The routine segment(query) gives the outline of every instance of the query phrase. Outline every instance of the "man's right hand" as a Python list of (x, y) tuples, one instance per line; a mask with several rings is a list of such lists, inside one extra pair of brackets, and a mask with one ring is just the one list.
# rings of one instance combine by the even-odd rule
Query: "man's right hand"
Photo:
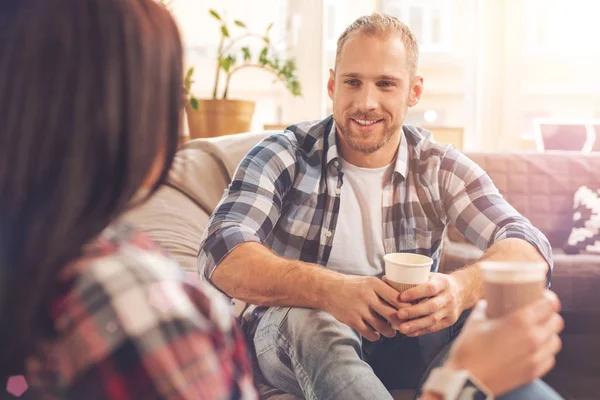
[(330, 313), (338, 320), (356, 330), (365, 338), (370, 341), (376, 341), (383, 335), (389, 338), (394, 337), (401, 322), (397, 316), (397, 310), (411, 305), (406, 303), (401, 303), (399, 299), (400, 293), (376, 277), (369, 277), (346, 275), (340, 275), (326, 285), (322, 309)]
[(554, 293), (546, 291), (543, 298), (504, 317), (496, 319), (488, 319), (485, 315), (485, 302), (481, 301), (473, 311), (452, 347), (446, 367), (458, 370), (464, 369), (490, 389), (495, 397), (542, 377), (551, 370), (555, 362), (555, 355), (561, 350), (561, 342), (559, 335), (564, 326), (563, 320), (558, 313), (560, 309), (560, 302)]

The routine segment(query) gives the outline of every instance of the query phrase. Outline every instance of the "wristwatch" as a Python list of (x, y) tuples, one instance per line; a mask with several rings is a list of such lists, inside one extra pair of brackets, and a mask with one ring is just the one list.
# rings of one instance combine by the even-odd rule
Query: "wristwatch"
[(466, 370), (457, 370), (441, 367), (432, 370), (423, 387), (423, 391), (429, 391), (440, 396), (445, 400), (493, 400), (494, 398), (486, 387), (482, 383), (478, 381)]

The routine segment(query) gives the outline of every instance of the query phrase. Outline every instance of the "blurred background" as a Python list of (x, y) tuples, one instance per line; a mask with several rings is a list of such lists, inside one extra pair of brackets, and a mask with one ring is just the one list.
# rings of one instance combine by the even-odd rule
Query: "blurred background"
[[(596, 129), (600, 137), (600, 22), (600, 1), (592, 0), (233, 0), (172, 0), (170, 6), (179, 24), (185, 42), (186, 62), (196, 70), (191, 92), (199, 98), (210, 98), (213, 88), (220, 37), (220, 22), (209, 14), (208, 9), (217, 10), (223, 20), (241, 19), (247, 27), (229, 24), (232, 37), (247, 31), (264, 32), (271, 22), (270, 44), (281, 56), (295, 58), (302, 96), (296, 97), (270, 74), (258, 68), (246, 68), (232, 77), (228, 98), (256, 101), (256, 106), (251, 125), (253, 130), (292, 124), (301, 120), (322, 118), (331, 112), (331, 104), (326, 92), (328, 69), (333, 66), (337, 39), (346, 26), (359, 16), (377, 11), (395, 15), (408, 24), (419, 39), (421, 50), (420, 73), (425, 79), (425, 93), (419, 105), (410, 110), (407, 122), (430, 128), (436, 135), (466, 151), (536, 150), (536, 135), (570, 126), (583, 132)], [(258, 53), (262, 44), (244, 44), (243, 40), (237, 46), (247, 46)]]

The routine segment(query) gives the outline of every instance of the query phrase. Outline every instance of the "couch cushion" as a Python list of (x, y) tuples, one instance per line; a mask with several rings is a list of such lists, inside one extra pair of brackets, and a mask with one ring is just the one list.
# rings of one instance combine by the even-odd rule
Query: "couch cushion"
[(563, 310), (568, 311), (574, 311), (580, 313), (594, 313), (598, 312), (597, 305), (600, 304), (600, 270), (600, 255), (585, 254), (575, 255), (570, 255), (566, 254), (560, 249), (554, 249), (553, 253), (554, 267), (552, 281), (552, 288), (558, 295), (561, 300)]
[[(589, 254), (569, 255), (559, 248), (553, 248), (553, 255), (554, 267), (552, 275), (552, 290), (557, 293), (561, 301), (563, 310), (581, 312), (597, 312), (596, 306), (600, 303), (600, 263), (600, 255)], [(463, 266), (478, 259), (484, 253), (471, 244), (445, 240), (440, 267), (443, 272), (448, 273), (455, 269)]]
[(178, 151), (174, 160), (173, 165), (168, 178), (168, 184), (175, 188), (183, 194), (187, 196), (191, 199), (208, 214), (211, 214), (214, 208), (219, 201), (225, 188), (229, 182), (229, 176), (221, 161), (201, 148), (190, 148), (184, 147)]
[(484, 253), (477, 247), (471, 243), (463, 242), (455, 242), (446, 238), (444, 238), (441, 258), (439, 272), (448, 274), (473, 262), (481, 258)]
[(185, 270), (196, 272), (197, 268), (196, 261), (201, 237), (210, 216), (230, 181), (237, 166), (245, 154), (257, 143), (273, 132), (260, 132), (225, 136), (217, 138), (193, 140), (187, 143), (177, 152), (167, 183), (150, 200), (131, 211), (125, 216), (127, 220), (163, 246), (182, 266)]
[(189, 196), (201, 206), (208, 214), (212, 214), (215, 207), (219, 202), (239, 163), (252, 147), (266, 137), (274, 133), (272, 130), (267, 132), (247, 133), (223, 136), (215, 138), (207, 138), (193, 140), (184, 144), (177, 154), (169, 178), (169, 183)]
[(188, 271), (197, 272), (196, 260), (202, 233), (210, 216), (190, 198), (177, 189), (164, 185), (150, 200), (127, 213), (124, 218), (131, 224), (145, 233), (169, 252), (174, 259), (178, 261), (182, 268)]
[(574, 154), (569, 152), (531, 153), (501, 152), (503, 153), (468, 153), (467, 155), (486, 171), (505, 198), (512, 205), (546, 235), (553, 247), (562, 247), (568, 238), (572, 225), (572, 202), (574, 193), (580, 186), (585, 185), (592, 187), (598, 183), (598, 171), (600, 171), (600, 153)]

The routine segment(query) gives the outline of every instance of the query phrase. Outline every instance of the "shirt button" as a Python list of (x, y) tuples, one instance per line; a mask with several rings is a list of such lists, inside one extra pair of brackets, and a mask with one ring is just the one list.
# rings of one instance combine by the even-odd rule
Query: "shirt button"
[(336, 168), (339, 167), (339, 163), (338, 160), (335, 160), (333, 163), (333, 164)]
[(332, 236), (332, 232), (330, 231), (326, 231), (325, 235), (328, 239), (329, 238)]
[(336, 188), (334, 192), (335, 192), (336, 195), (340, 195), (341, 194), (341, 190), (340, 188)]

